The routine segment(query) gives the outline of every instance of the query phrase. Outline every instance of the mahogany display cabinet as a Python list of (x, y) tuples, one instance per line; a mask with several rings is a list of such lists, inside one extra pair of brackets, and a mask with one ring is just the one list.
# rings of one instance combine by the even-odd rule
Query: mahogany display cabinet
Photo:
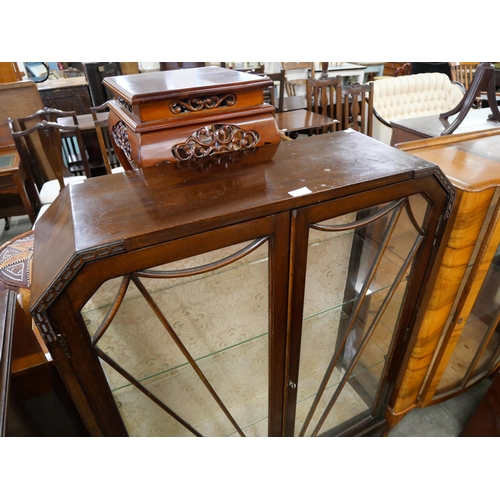
[(454, 210), (449, 222), (449, 234), (445, 238), (442, 260), (419, 333), (407, 364), (407, 370), (401, 374), (389, 408), (388, 418), (393, 426), (413, 408), (428, 406), (456, 396), (490, 375), (500, 366), (500, 223), (500, 130), (485, 130), (464, 134), (459, 134), (399, 144), (397, 147), (417, 157), (438, 163), (457, 191)]
[(31, 313), (92, 436), (338, 436), (373, 435), (385, 424), (385, 411), (406, 352), (417, 331), (439, 249), (455, 192), (439, 167), (350, 130), (250, 149), (241, 154), (159, 165), (91, 179), (64, 189), (35, 227)]
[(104, 78), (103, 83), (114, 97), (109, 103), (108, 127), (120, 162), (125, 168), (148, 167), (160, 161), (183, 161), (222, 153), (233, 152), (280, 142), (281, 138), (274, 117), (275, 107), (264, 102), (264, 91), (274, 84), (269, 78), (214, 66), (202, 67)]

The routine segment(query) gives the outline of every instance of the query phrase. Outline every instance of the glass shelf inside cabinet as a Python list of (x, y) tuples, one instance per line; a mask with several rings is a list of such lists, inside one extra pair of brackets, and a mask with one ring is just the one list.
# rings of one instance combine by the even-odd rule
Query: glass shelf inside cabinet
[(134, 436), (220, 436), (233, 435), (266, 436), (268, 411), (268, 347), (269, 243), (247, 242), (171, 263), (157, 268), (104, 283), (82, 310), (82, 314), (129, 435)]
[(385, 372), (387, 359), (393, 348), (399, 313), (403, 303), (412, 263), (422, 237), (428, 204), (422, 196), (416, 195), (406, 202), (387, 204), (310, 225), (302, 334), (295, 427), (295, 436), (336, 435), (374, 414), (378, 399), (379, 386)]
[(473, 383), (478, 377), (483, 377), (492, 371), (499, 362), (500, 354), (500, 335), (499, 331), (500, 309), (500, 246), (499, 246), (489, 268), (471, 312), (467, 319), (456, 346), (441, 379), (436, 392), (437, 396), (459, 387), (466, 387), (469, 383)]

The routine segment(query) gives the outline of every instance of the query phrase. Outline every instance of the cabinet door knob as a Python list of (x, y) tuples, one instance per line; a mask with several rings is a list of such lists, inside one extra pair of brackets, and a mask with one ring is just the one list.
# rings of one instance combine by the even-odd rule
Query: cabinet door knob
[(293, 383), (290, 379), (288, 383), (290, 388), (295, 389), (297, 388), (295, 387), (297, 387), (295, 383)]

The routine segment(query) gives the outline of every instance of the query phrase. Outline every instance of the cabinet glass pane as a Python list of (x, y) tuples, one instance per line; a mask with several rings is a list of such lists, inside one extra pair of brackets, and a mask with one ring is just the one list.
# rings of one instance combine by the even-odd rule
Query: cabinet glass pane
[[(247, 435), (267, 435), (268, 399), (268, 280), (269, 244), (265, 242), (240, 259), (217, 268), (210, 267), (203, 273), (199, 269), (232, 255), (251, 244), (248, 242), (168, 264), (152, 270), (164, 272), (189, 269), (197, 271), (186, 277), (153, 278), (139, 275), (133, 276), (116, 312), (105, 332), (100, 336), (99, 329), (109, 311), (114, 311), (112, 304), (122, 281), (117, 279), (104, 283), (87, 304), (82, 313), (91, 336), (97, 335), (96, 349), (102, 350), (103, 368), (129, 434), (133, 436), (179, 436), (200, 434), (208, 436)], [(149, 399), (121, 370), (125, 370), (154, 400)]]
[[(408, 215), (403, 204), (393, 207), (383, 216), (374, 220), (372, 216), (390, 206), (378, 207), (321, 222), (310, 227), (305, 290), (304, 312), (298, 384), (295, 435), (334, 435), (372, 415), (375, 410), (380, 383), (384, 374), (387, 356), (392, 351), (394, 335), (413, 259), (420, 242), (420, 230), (428, 205), (422, 197), (417, 196), (411, 202), (413, 217)], [(341, 229), (332, 231), (318, 229), (320, 227)]]
[(500, 247), (499, 247), (482, 285), (476, 300), (448, 364), (439, 383), (436, 393), (438, 395), (449, 390), (455, 389), (466, 384), (468, 380), (480, 375), (487, 375), (495, 365), (494, 361), (498, 356), (497, 350), (500, 340), (500, 335), (496, 330), (499, 320), (500, 298), (500, 269), (498, 265)]

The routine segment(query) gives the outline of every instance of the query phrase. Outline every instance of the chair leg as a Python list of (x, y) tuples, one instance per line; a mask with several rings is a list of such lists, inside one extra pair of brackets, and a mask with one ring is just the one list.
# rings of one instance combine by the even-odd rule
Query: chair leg
[(10, 219), (6, 217), (5, 219), (5, 223), (4, 230), (9, 230), (10, 228)]

